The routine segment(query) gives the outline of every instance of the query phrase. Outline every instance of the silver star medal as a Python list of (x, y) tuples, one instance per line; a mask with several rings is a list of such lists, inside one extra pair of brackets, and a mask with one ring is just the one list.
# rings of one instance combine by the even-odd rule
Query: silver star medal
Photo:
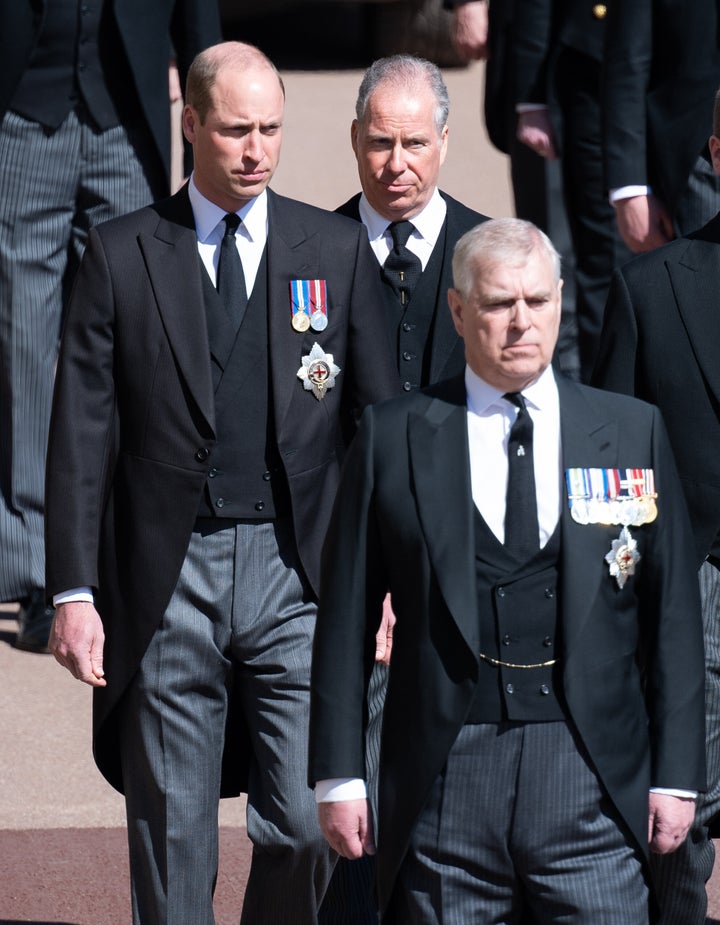
[(635, 566), (641, 557), (637, 549), (637, 542), (632, 536), (627, 527), (623, 527), (618, 538), (612, 541), (612, 548), (605, 556), (605, 560), (608, 564), (610, 575), (616, 579), (618, 586), (622, 589), (628, 578), (635, 574)]
[(318, 400), (322, 400), (325, 396), (326, 391), (334, 387), (336, 377), (342, 369), (334, 364), (333, 355), (325, 353), (316, 342), (308, 355), (302, 357), (302, 365), (296, 374), (303, 383), (303, 388), (307, 391), (312, 391)]

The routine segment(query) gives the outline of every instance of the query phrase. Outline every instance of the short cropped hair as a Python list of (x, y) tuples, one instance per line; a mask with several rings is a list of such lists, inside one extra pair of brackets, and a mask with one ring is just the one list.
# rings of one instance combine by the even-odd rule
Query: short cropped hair
[(560, 256), (547, 235), (531, 222), (515, 218), (498, 218), (481, 223), (464, 234), (458, 241), (454, 249), (452, 264), (454, 287), (465, 300), (470, 297), (474, 283), (474, 275), (476, 267), (507, 262), (511, 265), (524, 264), (537, 249), (546, 256), (552, 265), (555, 282), (559, 282), (561, 274)]
[(370, 97), (381, 84), (387, 84), (412, 88), (423, 82), (430, 88), (436, 98), (435, 125), (439, 136), (446, 126), (449, 114), (449, 98), (448, 91), (440, 70), (436, 65), (424, 59), (409, 55), (400, 54), (376, 60), (366, 71), (360, 86), (356, 103), (356, 116), (359, 123), (363, 122)]
[(251, 67), (264, 66), (275, 72), (284, 97), (285, 93), (283, 81), (275, 66), (266, 55), (253, 45), (237, 42), (225, 42), (208, 48), (198, 54), (191, 64), (187, 78), (185, 100), (197, 113), (202, 125), (212, 107), (212, 90), (220, 70), (226, 66), (241, 70)]

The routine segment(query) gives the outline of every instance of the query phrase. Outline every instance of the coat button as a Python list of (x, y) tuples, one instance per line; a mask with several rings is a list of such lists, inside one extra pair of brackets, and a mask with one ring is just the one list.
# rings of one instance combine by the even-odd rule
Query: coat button
[(210, 453), (209, 449), (206, 447), (201, 447), (196, 451), (195, 455), (195, 459), (200, 462), (204, 462), (209, 457)]
[(503, 598), (506, 596), (506, 592), (504, 587), (499, 587), (496, 592), (496, 593), (499, 598)]
[(217, 473), (217, 469), (213, 468), (211, 468), (208, 472), (208, 478), (212, 478), (216, 477)]
[(262, 477), (264, 481), (270, 481), (272, 477), (272, 473), (269, 471), (265, 471)]
[(553, 641), (551, 637), (550, 636), (546, 636), (543, 640), (543, 646), (547, 647), (551, 647), (553, 645)]
[(415, 326), (407, 322), (404, 322), (402, 326), (403, 331), (407, 333), (411, 332), (414, 328)]
[(544, 592), (546, 599), (550, 599), (554, 598), (555, 594), (555, 589), (551, 588), (546, 588)]
[(502, 644), (508, 647), (511, 643), (511, 638), (509, 634), (505, 634), (502, 639)]
[(224, 507), (225, 502), (223, 498), (218, 498), (215, 503), (216, 507), (220, 509)]
[(514, 687), (512, 683), (508, 683), (507, 685), (506, 683), (505, 689), (506, 693), (512, 695), (514, 692)]
[(542, 684), (540, 688), (540, 693), (545, 696), (550, 694), (550, 689), (548, 685), (546, 684)]
[(404, 391), (408, 392), (412, 390), (412, 384), (408, 381), (403, 382), (403, 387)]
[(255, 510), (259, 512), (263, 511), (266, 504), (262, 501), (260, 501), (255, 504)]

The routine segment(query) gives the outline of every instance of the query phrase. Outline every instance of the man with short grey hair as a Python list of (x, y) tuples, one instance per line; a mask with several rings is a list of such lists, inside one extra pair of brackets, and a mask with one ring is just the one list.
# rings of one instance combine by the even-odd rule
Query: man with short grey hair
[(462, 347), (447, 309), (446, 294), (452, 283), (451, 260), (454, 244), (464, 232), (487, 218), (438, 190), (439, 174), (447, 152), (449, 102), (448, 91), (439, 68), (430, 62), (404, 54), (376, 60), (366, 72), (359, 89), (351, 135), (362, 191), (335, 211), (364, 223), (385, 286), (387, 323), (395, 345), (398, 371), (406, 392), (457, 373), (464, 366)]
[[(466, 369), (452, 379), (367, 409), (348, 453), (323, 553), (320, 604), (313, 656), (309, 777), (318, 794), (320, 826), (332, 847), (347, 859), (376, 853), (380, 919), (388, 925), (438, 925), (460, 922), (511, 922), (646, 925), (654, 915), (648, 867), (649, 851), (671, 852), (681, 844), (693, 820), (695, 794), (705, 786), (702, 633), (688, 519), (667, 436), (657, 409), (633, 399), (591, 389), (557, 376), (550, 365), (560, 321), (562, 283), (553, 246), (535, 226), (517, 219), (498, 219), (473, 229), (457, 244), (449, 302), (455, 327), (465, 343)], [(372, 822), (365, 793), (364, 693), (373, 659), (375, 630), (386, 592), (391, 594), (397, 621), (383, 720), (377, 819)]]

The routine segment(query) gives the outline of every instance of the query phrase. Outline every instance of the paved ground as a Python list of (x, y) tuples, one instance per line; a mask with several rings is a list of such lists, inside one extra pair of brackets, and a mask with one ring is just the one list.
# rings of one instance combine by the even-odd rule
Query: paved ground
[[(0, 612), (0, 675), (3, 695), (0, 719), (0, 925), (20, 923), (79, 925), (130, 925), (128, 878), (122, 801), (97, 773), (90, 755), (90, 690), (74, 680), (49, 657), (22, 653), (12, 647), (16, 625), (8, 608)], [(294, 72), (285, 74), (288, 104), (283, 158), (273, 186), (279, 192), (332, 208), (358, 190), (354, 162), (349, 145), (349, 125), (360, 74), (356, 71), (337, 72)], [(446, 72), (452, 102), (450, 147), (443, 173), (442, 187), (471, 206), (493, 216), (512, 214), (505, 159), (489, 147), (479, 116), (481, 68)], [(216, 899), (217, 925), (236, 925), (250, 857), (241, 800), (225, 801), (221, 808), (221, 866)], [(720, 901), (712, 905), (720, 917)]]

